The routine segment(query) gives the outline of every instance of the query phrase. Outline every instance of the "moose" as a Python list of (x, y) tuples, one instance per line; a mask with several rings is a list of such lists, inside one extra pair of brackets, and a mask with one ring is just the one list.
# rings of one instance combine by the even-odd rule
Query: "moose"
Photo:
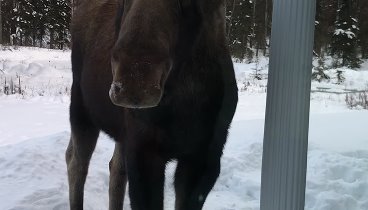
[(129, 194), (132, 210), (163, 210), (165, 167), (170, 160), (177, 160), (174, 183), (175, 191), (175, 210), (201, 210), (220, 173), (220, 161), (230, 125), (237, 105), (238, 93), (233, 65), (226, 41), (224, 0), (81, 0), (75, 8), (72, 21), (72, 66), (73, 78), (70, 108), (71, 137), (66, 153), (66, 159), (68, 175), (70, 209), (75, 210), (83, 209), (84, 188), (90, 160), (96, 144), (100, 131), (107, 133), (115, 142), (115, 148), (109, 166), (110, 173), (109, 188), (109, 210), (122, 210), (126, 186), (129, 181)]

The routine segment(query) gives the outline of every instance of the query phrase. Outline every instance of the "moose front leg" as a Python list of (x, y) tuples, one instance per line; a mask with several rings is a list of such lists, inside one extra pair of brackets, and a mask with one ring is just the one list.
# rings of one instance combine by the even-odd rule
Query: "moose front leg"
[(69, 189), (70, 210), (82, 210), (83, 208), (84, 187), (91, 157), (96, 145), (100, 130), (93, 124), (83, 105), (80, 88), (77, 81), (73, 81), (70, 110), (71, 137), (65, 156), (67, 165)]
[(87, 132), (83, 132), (83, 131), (72, 128), (72, 133), (71, 137), (66, 153), (66, 159), (68, 175), (69, 191), (70, 210), (83, 210), (83, 204), (84, 186), (86, 179), (87, 174), (90, 160), (96, 144), (99, 133), (97, 129), (91, 129)]
[(183, 160), (183, 159), (178, 161), (175, 177), (175, 191), (176, 195), (175, 208), (177, 210), (185, 210), (189, 209), (194, 210), (198, 210), (202, 209), (202, 208), (207, 196), (213, 187), (215, 183), (220, 172), (220, 157), (209, 161), (202, 161), (198, 158), (199, 159)]
[(110, 173), (109, 190), (109, 210), (122, 210), (123, 208), (125, 192), (126, 189), (127, 177), (125, 159), (124, 153), (124, 149), (122, 143), (115, 143), (115, 148), (113, 156), (109, 164)]
[(130, 150), (128, 155), (127, 164), (129, 184), (129, 192), (132, 210), (162, 210), (163, 208), (164, 181), (165, 177), (165, 167), (166, 161), (153, 151), (153, 147), (148, 146), (147, 147), (134, 150)]
[(221, 160), (222, 152), (227, 136), (228, 123), (224, 123), (220, 126), (216, 126), (210, 138), (208, 147), (200, 153), (194, 154), (188, 158), (178, 160), (178, 164), (175, 176), (175, 187), (176, 197), (175, 210), (201, 210), (209, 193), (212, 189), (220, 173), (221, 167)]

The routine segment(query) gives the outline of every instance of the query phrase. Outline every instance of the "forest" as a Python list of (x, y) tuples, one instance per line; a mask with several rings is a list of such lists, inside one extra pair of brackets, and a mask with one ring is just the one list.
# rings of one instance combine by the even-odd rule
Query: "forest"
[[(359, 68), (363, 58), (368, 59), (368, 21), (363, 21), (368, 19), (368, 1), (364, 0), (317, 0), (315, 31), (314, 56), (322, 63), (326, 56), (332, 57), (333, 62), (332, 67), (338, 67), (345, 66), (354, 69)], [(56, 49), (67, 49), (70, 45), (70, 33), (69, 29), (73, 6), (73, 0), (0, 0), (0, 43), (4, 45), (29, 46)], [(269, 51), (272, 20), (272, 0), (226, 0), (226, 34), (228, 38), (230, 49), (232, 54), (235, 59), (241, 62), (251, 62), (260, 56), (268, 56)]]

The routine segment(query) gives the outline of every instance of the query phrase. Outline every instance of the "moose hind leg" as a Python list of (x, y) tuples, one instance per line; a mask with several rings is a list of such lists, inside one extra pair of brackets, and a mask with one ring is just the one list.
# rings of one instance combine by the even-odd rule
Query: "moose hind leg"
[(126, 187), (127, 179), (125, 159), (125, 157), (123, 153), (123, 147), (121, 143), (116, 143), (114, 153), (112, 158), (109, 164), (110, 171), (109, 194), (109, 210), (122, 210), (123, 208), (124, 199)]
[(81, 124), (76, 123), (73, 121), (73, 117), (71, 117), (71, 124), (72, 132), (70, 141), (68, 147), (66, 151), (66, 159), (68, 175), (70, 210), (82, 210), (83, 208), (84, 185), (86, 180), (90, 160), (93, 152), (95, 148), (99, 133), (99, 130), (90, 124), (81, 126)]

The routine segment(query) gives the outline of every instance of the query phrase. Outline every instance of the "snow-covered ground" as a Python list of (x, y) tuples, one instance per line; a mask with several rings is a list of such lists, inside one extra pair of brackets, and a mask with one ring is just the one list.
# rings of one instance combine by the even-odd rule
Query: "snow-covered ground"
[[(0, 51), (0, 85), (4, 78), (21, 76), (22, 84), (35, 91), (26, 92), (25, 96), (15, 95), (10, 96), (0, 95), (0, 210), (61, 210), (68, 209), (68, 189), (64, 154), (70, 135), (68, 119), (69, 97), (67, 93), (71, 82), (70, 61), (70, 52), (53, 51), (41, 49), (22, 48), (21, 50)], [(312, 93), (306, 200), (306, 210), (368, 210), (368, 134), (366, 130), (368, 123), (368, 111), (361, 109), (350, 110), (346, 106), (344, 96), (324, 93)], [(235, 64), (239, 87), (244, 89), (239, 95), (239, 102), (222, 161), (222, 172), (213, 190), (207, 199), (204, 209), (211, 210), (248, 210), (259, 209), (262, 148), (264, 116), (266, 96), (265, 90), (266, 80), (252, 80), (253, 69), (257, 66), (253, 64)], [(85, 209), (98, 210), (106, 209), (108, 205), (108, 164), (113, 151), (113, 142), (105, 135), (101, 135), (92, 159), (85, 192)], [(313, 83), (312, 87), (333, 85), (334, 90), (353, 89), (363, 89), (368, 81), (368, 65), (365, 63), (360, 71), (346, 70), (346, 84), (334, 86), (333, 81), (322, 83)], [(174, 195), (172, 186), (175, 163), (170, 163), (167, 168), (167, 180), (165, 190), (165, 209), (173, 209)], [(262, 59), (258, 67), (263, 69), (260, 73), (267, 74), (267, 59)], [(130, 209), (128, 197), (126, 199), (126, 209)]]
[(9, 85), (11, 81), (18, 87), (20, 83), (23, 93), (23, 97), (46, 96), (52, 97), (56, 96), (67, 95), (70, 91), (70, 85), (72, 81), (70, 57), (70, 51), (61, 52), (63, 51), (32, 48), (19, 48), (22, 50), (16, 50), (8, 47), (6, 50), (0, 50), (0, 95), (3, 94), (5, 79), (8, 85)]

